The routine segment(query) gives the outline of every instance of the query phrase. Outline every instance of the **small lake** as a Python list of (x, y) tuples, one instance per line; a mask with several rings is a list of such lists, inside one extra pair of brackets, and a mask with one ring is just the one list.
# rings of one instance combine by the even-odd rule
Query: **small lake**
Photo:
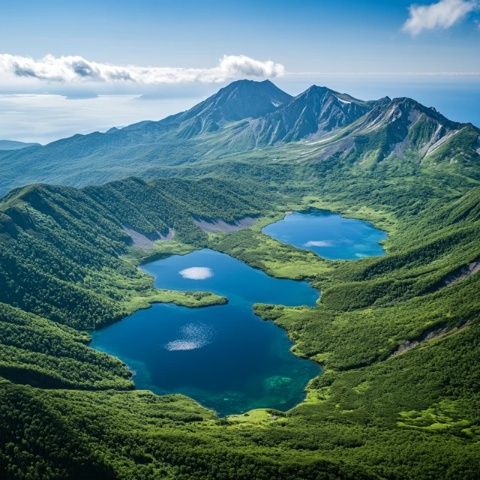
[(148, 389), (161, 394), (181, 393), (191, 397), (222, 415), (244, 412), (253, 408), (266, 407), (287, 410), (304, 399), (304, 389), (308, 381), (320, 373), (319, 364), (297, 357), (290, 352), (291, 343), (285, 331), (271, 322), (262, 320), (255, 315), (252, 308), (254, 303), (265, 303), (289, 305), (314, 305), (320, 294), (307, 283), (273, 278), (227, 255), (211, 250), (205, 249), (182, 256), (173, 256), (145, 265), (144, 270), (155, 277), (155, 284), (158, 288), (211, 291), (226, 296), (229, 304), (199, 308), (189, 308), (168, 304), (156, 304), (94, 333), (91, 346), (119, 357), (135, 372), (134, 380), (137, 388)]
[(322, 257), (334, 260), (343, 259), (352, 260), (367, 257), (384, 255), (384, 250), (380, 242), (387, 238), (387, 234), (367, 222), (343, 217), (330, 211), (315, 209), (304, 212), (296, 212), (287, 215), (284, 219), (264, 227), (262, 232), (281, 242), (289, 244), (302, 249), (310, 250)]
[[(182, 256), (175, 255), (146, 265), (142, 268), (155, 278), (155, 285), (159, 288), (189, 291), (199, 290), (215, 292), (228, 298), (229, 304), (194, 309), (168, 304), (156, 304), (94, 333), (91, 346), (121, 358), (134, 372), (134, 381), (137, 388), (148, 389), (160, 394), (181, 393), (189, 396), (222, 415), (235, 414), (262, 407), (286, 410), (304, 400), (306, 383), (321, 372), (319, 365), (311, 361), (297, 357), (290, 352), (292, 344), (285, 331), (272, 322), (260, 320), (253, 312), (253, 303), (265, 303), (292, 306), (301, 305), (314, 306), (319, 296), (318, 292), (305, 282), (274, 278), (227, 255), (212, 250), (204, 249)], [(330, 212), (314, 211), (290, 214), (283, 220), (265, 228), (264, 232), (281, 241), (312, 250), (325, 258), (351, 259), (384, 254), (378, 242), (387, 236), (364, 221), (346, 219)]]

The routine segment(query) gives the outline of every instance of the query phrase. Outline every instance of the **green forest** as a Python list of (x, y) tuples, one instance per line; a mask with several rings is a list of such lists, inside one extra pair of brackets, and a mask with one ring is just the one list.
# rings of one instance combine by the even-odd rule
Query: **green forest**
[[(362, 163), (352, 157), (318, 160), (313, 147), (300, 156), (298, 144), (225, 158), (215, 166), (177, 167), (176, 174), (150, 181), (133, 178), (80, 189), (37, 184), (12, 191), (0, 202), (0, 477), (11, 479), (274, 479), (475, 479), (480, 471), (480, 295), (480, 275), (468, 273), (468, 265), (480, 261), (480, 182), (477, 165), (466, 155), (461, 162), (421, 162), (415, 156)], [(285, 328), (294, 343), (293, 352), (321, 363), (324, 371), (308, 385), (306, 400), (288, 412), (262, 410), (221, 418), (187, 397), (135, 390), (129, 369), (118, 359), (88, 347), (91, 332), (153, 302), (170, 301), (193, 307), (226, 301), (207, 292), (195, 295), (154, 289), (152, 279), (137, 268), (143, 261), (207, 247), (222, 251), (278, 277), (309, 280), (322, 294), (316, 308), (255, 305), (256, 314)], [(314, 254), (279, 243), (261, 232), (261, 227), (291, 211), (319, 207), (370, 221), (389, 232), (385, 256), (352, 262), (324, 260)], [(207, 234), (194, 223), (200, 219), (232, 222), (248, 216), (258, 219), (253, 227), (227, 234)], [(153, 246), (142, 250), (134, 245), (127, 228), (151, 239)], [(174, 240), (157, 241), (171, 229), (175, 230)]]

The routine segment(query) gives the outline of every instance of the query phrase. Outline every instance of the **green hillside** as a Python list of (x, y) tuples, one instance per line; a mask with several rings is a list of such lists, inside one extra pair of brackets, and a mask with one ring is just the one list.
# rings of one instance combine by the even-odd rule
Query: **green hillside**
[[(36, 184), (11, 191), (0, 202), (0, 477), (10, 479), (298, 479), (476, 479), (480, 470), (480, 272), (480, 197), (478, 129), (449, 121), (436, 112), (407, 99), (385, 99), (348, 125), (336, 128), (325, 141), (297, 141), (238, 153), (228, 152), (162, 170), (163, 178), (147, 180), (132, 178), (81, 188)], [(256, 314), (285, 328), (294, 343), (293, 352), (320, 362), (324, 371), (308, 385), (306, 400), (288, 412), (261, 410), (220, 418), (188, 397), (134, 390), (130, 372), (121, 361), (88, 347), (91, 331), (156, 302), (173, 302), (193, 308), (226, 301), (208, 292), (182, 293), (154, 289), (152, 279), (136, 268), (140, 262), (206, 246), (227, 253), (275, 276), (308, 280), (323, 293), (316, 308), (255, 305)], [(327, 208), (370, 221), (388, 231), (385, 256), (352, 262), (323, 260), (310, 252), (283, 245), (261, 233), (261, 227), (291, 210)], [(208, 234), (198, 227), (197, 220), (234, 222), (246, 216), (259, 219), (252, 227), (227, 234)], [(207, 132), (197, 148), (210, 148), (243, 120), (237, 120), (220, 132)]]
[(119, 319), (134, 309), (147, 304), (157, 295), (152, 286), (152, 281), (138, 270), (135, 265), (121, 257), (126, 254), (132, 241), (126, 232), (126, 227), (153, 239), (157, 239), (170, 228), (175, 230), (175, 240), (196, 247), (207, 244), (207, 236), (194, 222), (194, 218), (220, 218), (232, 222), (237, 219), (262, 213), (268, 203), (262, 195), (254, 195), (250, 188), (216, 180), (161, 180), (148, 184), (136, 178), (79, 191), (69, 187), (33, 186), (14, 191), (0, 203), (0, 236), (2, 247), (0, 254), (1, 301), (76, 328), (89, 329)]

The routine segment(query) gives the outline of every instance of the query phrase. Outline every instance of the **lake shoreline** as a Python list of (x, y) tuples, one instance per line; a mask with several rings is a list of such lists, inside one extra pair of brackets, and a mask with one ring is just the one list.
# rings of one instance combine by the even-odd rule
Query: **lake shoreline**
[[(196, 250), (187, 249), (179, 254), (163, 252), (162, 259), (142, 264), (142, 270), (153, 276), (156, 288), (170, 295), (171, 303), (150, 303), (147, 313), (138, 311), (107, 328), (122, 331), (126, 324), (132, 324), (128, 341), (123, 346), (129, 354), (123, 354), (116, 348), (111, 350), (118, 357), (135, 358), (136, 353), (129, 350), (132, 346), (130, 339), (136, 338), (139, 322), (143, 322), (142, 335), (135, 340), (145, 343), (141, 349), (152, 354), (146, 361), (149, 365), (148, 383), (141, 383), (145, 373), (137, 373), (136, 388), (141, 389), (148, 388), (161, 394), (183, 394), (192, 397), (207, 408), (215, 410), (219, 416), (238, 414), (257, 408), (286, 411), (302, 402), (306, 397), (308, 384), (322, 372), (321, 363), (299, 350), (285, 325), (279, 324), (268, 315), (262, 315), (262, 306), (270, 305), (274, 308), (291, 307), (314, 308), (319, 300), (319, 290), (309, 286), (309, 299), (304, 301), (291, 291), (308, 284), (305, 278), (298, 280), (270, 276), (264, 269), (231, 255), (236, 253), (203, 248)], [(268, 332), (276, 339), (272, 345), (278, 345), (273, 352), (283, 358), (290, 358), (289, 362), (304, 362), (315, 367), (315, 372), (304, 378), (274, 371), (283, 362), (267, 360), (271, 373), (264, 372), (265, 383), (263, 387), (252, 377), (256, 387), (247, 387), (245, 374), (235, 374), (235, 366), (229, 362), (237, 358), (238, 364), (253, 362), (251, 371), (257, 373), (262, 371), (262, 357), (268, 349), (268, 344), (260, 338)], [(386, 235), (365, 222), (345, 218), (333, 212), (309, 208), (289, 215), (313, 216), (315, 220), (329, 221), (342, 228), (372, 229), (380, 235)], [(177, 295), (207, 296), (207, 302), (202, 305), (185, 305), (185, 301), (174, 302)], [(226, 349), (213, 354), (217, 360), (208, 358), (209, 367), (201, 368), (203, 351), (219, 349)], [(269, 396), (259, 402), (254, 397), (243, 399), (242, 388)], [(191, 387), (176, 385), (183, 374), (193, 382)], [(228, 392), (230, 377), (236, 378), (238, 393)], [(229, 341), (229, 329), (235, 325), (240, 328)], [(213, 373), (216, 369), (225, 367), (229, 365), (228, 374)], [(182, 357), (193, 355), (191, 362), (182, 367)], [(208, 393), (208, 385), (212, 380), (205, 371), (215, 378), (212, 392)], [(159, 338), (161, 348), (149, 346), (149, 342)], [(223, 335), (229, 347), (219, 344), (218, 335)], [(225, 382), (225, 395), (220, 393), (218, 382)], [(206, 307), (220, 304), (227, 309), (213, 310)], [(204, 377), (201, 381), (191, 376), (191, 371), (200, 368), (195, 375)], [(258, 333), (242, 330), (246, 325), (250, 328), (260, 328)], [(168, 355), (175, 355), (174, 367), (169, 366)], [(262, 297), (261, 290), (262, 281), (269, 285)], [(256, 345), (247, 358), (243, 349), (248, 345), (249, 350)], [(291, 285), (286, 291), (278, 290), (281, 284)], [(175, 375), (168, 381), (168, 371), (173, 368)], [(253, 275), (251, 280), (241, 280), (240, 272), (248, 277)], [(103, 332), (95, 335), (95, 342), (100, 342)], [(279, 396), (271, 397), (278, 389), (285, 392)], [(232, 323), (225, 323), (229, 317), (239, 319)], [(155, 380), (158, 371), (157, 363), (163, 375)], [(261, 335), (262, 327), (258, 324), (268, 325)], [(113, 341), (124, 342), (120, 336)], [(246, 401), (249, 406), (240, 406)], [(375, 244), (379, 245), (375, 236)], [(293, 388), (292, 393), (286, 393)]]

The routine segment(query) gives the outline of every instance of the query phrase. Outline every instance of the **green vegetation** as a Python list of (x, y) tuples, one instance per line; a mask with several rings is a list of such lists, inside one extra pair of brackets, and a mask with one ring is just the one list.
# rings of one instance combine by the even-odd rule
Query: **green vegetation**
[[(194, 308), (195, 307), (200, 307), (225, 304), (228, 302), (228, 299), (222, 296), (209, 292), (193, 291), (195, 292), (187, 292), (168, 290), (160, 290), (151, 297), (141, 298), (141, 302), (147, 302), (147, 304), (156, 303), (173, 303), (177, 305)], [(141, 308), (139, 304), (134, 310)]]
[(120, 361), (88, 347), (89, 336), (66, 326), (56, 324), (43, 318), (22, 311), (1, 303), (0, 310), (0, 375), (15, 382), (26, 383), (40, 387), (53, 388), (100, 389), (131, 389), (133, 385), (130, 379), (131, 374)]
[[(480, 256), (478, 199), (480, 188), (442, 187), (445, 182), (455, 186), (455, 180), (425, 172), (418, 178), (407, 177), (386, 187), (382, 177), (375, 188), (365, 186), (373, 181), (360, 175), (352, 185), (349, 177), (330, 178), (318, 186), (323, 196), (296, 196), (297, 183), (285, 199), (284, 210), (309, 206), (333, 207), (350, 215), (366, 217), (389, 229), (388, 256), (352, 262), (331, 262), (279, 243), (260, 233), (261, 226), (279, 215), (259, 221), (252, 229), (206, 237), (201, 243), (226, 252), (280, 277), (308, 278), (323, 291), (321, 301), (315, 309), (257, 305), (257, 313), (285, 327), (295, 343), (294, 352), (321, 361), (326, 371), (310, 384), (306, 401), (288, 413), (261, 410), (223, 420), (182, 396), (160, 396), (133, 390), (128, 370), (117, 360), (87, 347), (88, 335), (77, 330), (88, 327), (93, 314), (80, 314), (66, 304), (57, 316), (46, 294), (35, 313), (25, 313), (27, 303), (2, 308), (2, 376), (8, 380), (2, 386), (3, 423), (0, 432), (3, 438), (2, 467), (8, 478), (37, 478), (39, 470), (47, 478), (75, 478), (87, 462), (92, 470), (90, 478), (248, 478), (432, 478), (475, 478), (479, 468), (478, 387), (479, 324), (478, 275), (467, 276), (450, 286), (444, 279)], [(157, 241), (151, 250), (128, 249), (122, 219), (103, 212), (101, 220), (76, 203), (75, 230), (86, 229), (81, 243), (71, 234), (65, 190), (48, 211), (44, 203), (60, 190), (37, 187), (42, 202), (34, 203), (23, 196), (8, 199), (1, 244), (15, 247), (16, 259), (29, 259), (30, 272), (37, 264), (61, 285), (78, 286), (89, 306), (99, 297), (107, 321), (154, 301), (179, 301), (178, 293), (152, 290), (151, 281), (134, 267), (143, 259), (190, 251), (192, 247), (178, 241)], [(78, 248), (69, 260), (69, 279), (59, 265), (64, 251), (70, 251), (70, 242)], [(56, 247), (55, 238), (64, 239), (63, 247), (44, 259), (38, 253)], [(247, 213), (243, 204), (227, 218), (240, 218)], [(87, 263), (79, 260), (83, 247), (93, 251)], [(135, 228), (149, 235), (155, 226), (148, 228), (136, 223)], [(48, 453), (34, 446), (41, 441), (51, 446)], [(74, 202), (81, 193), (67, 189)], [(57, 425), (54, 436), (44, 422)], [(35, 256), (20, 256), (28, 248)], [(24, 221), (26, 209), (31, 223)], [(20, 276), (14, 284), (24, 284)], [(199, 300), (218, 300), (209, 296)]]
[[(138, 270), (137, 263), (142, 260), (142, 255), (149, 258), (175, 251), (181, 253), (193, 248), (182, 245), (204, 246), (207, 242), (207, 235), (192, 222), (196, 218), (222, 218), (227, 221), (261, 213), (267, 201), (260, 195), (254, 197), (250, 188), (216, 180), (163, 180), (148, 184), (135, 178), (101, 187), (90, 187), (82, 191), (64, 187), (34, 186), (12, 192), (0, 205), (0, 281), (3, 287), (0, 291), (0, 301), (79, 329), (92, 329), (123, 317), (134, 310), (156, 301), (171, 301), (188, 306), (213, 304), (224, 301), (217, 296), (204, 296), (155, 291), (152, 286), (152, 279)], [(159, 242), (153, 250), (146, 252), (134, 252), (126, 256), (130, 239), (123, 228), (126, 224), (143, 234), (155, 238), (169, 227), (174, 228), (179, 242)]]
[[(264, 479), (476, 479), (480, 470), (480, 273), (470, 273), (467, 266), (480, 260), (480, 203), (479, 154), (473, 147), (479, 136), (474, 127), (456, 125), (404, 98), (393, 105), (404, 113), (414, 108), (421, 123), (389, 126), (367, 136), (368, 116), (339, 131), (329, 144), (301, 142), (237, 154), (162, 170), (171, 177), (149, 182), (133, 179), (82, 189), (36, 185), (11, 192), (0, 205), (0, 477), (11, 479)], [(256, 305), (256, 313), (288, 330), (296, 353), (321, 362), (325, 371), (309, 383), (306, 400), (289, 412), (261, 410), (223, 418), (180, 395), (161, 396), (134, 390), (129, 371), (120, 361), (88, 347), (88, 332), (159, 300), (197, 306), (225, 301), (209, 293), (193, 294), (154, 290), (152, 280), (136, 268), (143, 261), (207, 246), (223, 251), (277, 276), (308, 279), (323, 292), (315, 308)], [(261, 233), (260, 227), (290, 209), (315, 207), (330, 208), (375, 222), (389, 231), (386, 256), (355, 261), (327, 261), (275, 241)], [(255, 227), (229, 234), (208, 235), (195, 225), (194, 219), (235, 221), (246, 216), (260, 217)], [(172, 228), (177, 232), (173, 241), (158, 240), (149, 251), (132, 247), (125, 226), (155, 241)], [(452, 134), (426, 155), (424, 151), (437, 121)], [(347, 135), (355, 137), (346, 149)]]
[(328, 272), (330, 268), (329, 264), (311, 252), (302, 252), (290, 246), (281, 243), (261, 233), (250, 229), (246, 229), (226, 236), (216, 236), (211, 238), (209, 245), (212, 249), (225, 252), (246, 262), (253, 266), (261, 269), (274, 276), (294, 279), (313, 278), (320, 274)]

